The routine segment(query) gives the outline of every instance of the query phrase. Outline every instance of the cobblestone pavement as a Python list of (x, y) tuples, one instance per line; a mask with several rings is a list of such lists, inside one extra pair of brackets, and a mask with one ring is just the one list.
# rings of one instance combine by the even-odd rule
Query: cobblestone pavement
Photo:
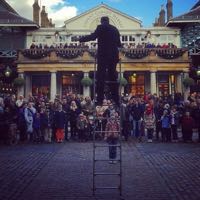
[[(109, 190), (103, 191), (98, 191), (94, 197), (92, 193), (92, 143), (77, 143), (70, 142), (63, 144), (42, 144), (34, 145), (0, 146), (0, 200), (80, 200), (111, 200), (120, 199), (118, 191)], [(123, 199), (128, 200), (200, 200), (200, 144), (190, 144), (176, 143), (172, 144), (156, 143), (139, 143), (129, 142), (123, 144), (123, 160), (122, 164), (123, 168)], [(115, 172), (119, 169), (117, 164), (109, 164), (106, 162), (97, 164), (98, 171)], [(113, 186), (118, 184), (119, 179), (108, 177), (98, 178), (97, 183), (102, 186)], [(99, 149), (97, 155), (99, 158), (108, 157), (108, 149)]]

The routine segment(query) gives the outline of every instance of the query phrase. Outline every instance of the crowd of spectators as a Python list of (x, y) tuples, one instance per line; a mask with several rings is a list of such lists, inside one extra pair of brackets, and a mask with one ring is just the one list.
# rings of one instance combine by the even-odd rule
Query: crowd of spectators
[[(180, 94), (176, 94), (174, 97), (167, 95), (163, 97), (159, 97), (155, 94), (148, 93), (143, 96), (136, 96), (128, 95), (122, 96), (122, 102), (120, 108), (113, 104), (111, 100), (107, 99), (104, 100), (102, 106), (96, 106), (93, 100), (89, 96), (84, 98), (82, 96), (71, 93), (61, 97), (57, 95), (54, 101), (50, 101), (47, 97), (42, 95), (38, 96), (29, 95), (26, 99), (22, 96), (18, 98), (14, 95), (0, 97), (0, 138), (1, 142), (12, 144), (18, 142), (28, 142), (41, 143), (62, 142), (72, 140), (83, 142), (93, 139), (93, 131), (94, 125), (99, 131), (95, 138), (101, 140), (106, 138), (111, 131), (109, 123), (112, 124), (113, 120), (119, 121), (121, 118), (121, 132), (125, 142), (130, 138), (134, 138), (138, 141), (144, 141), (151, 142), (155, 141), (166, 142), (192, 142), (194, 129), (198, 131), (198, 141), (200, 142), (200, 93), (192, 93), (185, 102)], [(181, 131), (181, 138), (180, 136), (179, 131)]]
[[(83, 43), (76, 44), (76, 43), (69, 43), (61, 44), (63, 43), (51, 45), (50, 46), (46, 44), (42, 44), (40, 43), (39, 45), (32, 43), (30, 47), (30, 49), (58, 49), (75, 48), (84, 48), (97, 49), (97, 45), (96, 43), (92, 43), (89, 48), (89, 46), (87, 44)], [(122, 47), (126, 49), (146, 48), (159, 48), (163, 49), (170, 48), (177, 48), (177, 46), (172, 43), (165, 44), (167, 43), (159, 44), (161, 43), (156, 44), (147, 42), (143, 42), (141, 43), (133, 43), (127, 44), (129, 43), (122, 44)]]
[(128, 49), (144, 48), (159, 48), (163, 49), (170, 48), (177, 48), (177, 46), (172, 43), (165, 44), (167, 43), (159, 44), (161, 43), (156, 44), (148, 42), (142, 42), (144, 43), (140, 43), (136, 44), (137, 43), (125, 44), (124, 43), (123, 48)]

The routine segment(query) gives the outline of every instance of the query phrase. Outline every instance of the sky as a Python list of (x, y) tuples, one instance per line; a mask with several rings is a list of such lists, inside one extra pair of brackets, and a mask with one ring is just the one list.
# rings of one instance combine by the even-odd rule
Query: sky
[[(167, 0), (38, 0), (41, 5), (45, 5), (48, 13), (49, 18), (52, 18), (57, 27), (64, 25), (64, 21), (80, 14), (99, 5), (102, 2), (113, 8), (118, 10), (130, 16), (135, 17), (141, 20), (143, 27), (150, 27), (154, 22), (156, 17), (158, 17), (160, 10), (162, 4), (166, 7)], [(34, 2), (34, 0), (6, 0), (20, 15), (24, 17), (32, 20), (32, 5)], [(185, 13), (189, 11), (198, 0), (173, 0), (173, 13), (174, 17)]]

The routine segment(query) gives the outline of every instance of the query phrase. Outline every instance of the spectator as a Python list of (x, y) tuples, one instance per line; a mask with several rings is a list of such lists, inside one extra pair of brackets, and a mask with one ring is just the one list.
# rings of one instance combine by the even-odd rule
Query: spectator
[(178, 142), (177, 127), (178, 129), (179, 121), (179, 113), (178, 113), (176, 108), (174, 105), (171, 110), (170, 117), (171, 115), (171, 127), (172, 137), (174, 142)]
[(40, 117), (40, 113), (38, 112), (36, 112), (33, 122), (33, 141), (38, 143), (42, 142), (41, 133), (41, 126)]
[(71, 138), (74, 139), (76, 138), (77, 130), (76, 124), (77, 118), (80, 113), (80, 111), (76, 103), (76, 101), (71, 101), (69, 112), (70, 127), (71, 133)]
[(155, 122), (156, 120), (155, 116), (153, 112), (153, 110), (151, 106), (147, 106), (145, 110), (144, 117), (144, 123), (145, 127), (147, 130), (147, 134), (148, 142), (150, 142), (150, 144), (153, 140), (153, 134), (155, 126)]
[(82, 142), (87, 141), (88, 137), (87, 136), (88, 125), (88, 121), (86, 117), (82, 112), (80, 115), (79, 113), (79, 116), (77, 120), (77, 124), (75, 125), (77, 125), (78, 135), (80, 142)]
[(26, 130), (27, 134), (27, 138), (29, 142), (32, 141), (33, 141), (33, 124), (34, 116), (36, 112), (36, 111), (31, 102), (29, 102), (27, 107), (25, 107), (24, 112), (24, 114), (26, 122), (27, 132)]
[(165, 109), (163, 112), (163, 115), (161, 116), (161, 120), (162, 132), (161, 130), (162, 136), (162, 141), (165, 142), (170, 142), (171, 140), (171, 128), (170, 130), (171, 126), (171, 122), (170, 124), (171, 121), (170, 116), (168, 112), (169, 111)]
[(116, 163), (115, 158), (116, 160), (117, 154), (117, 148), (116, 146), (118, 142), (120, 129), (120, 125), (118, 117), (119, 117), (117, 112), (115, 113), (113, 113), (108, 120), (107, 124), (106, 125), (106, 130), (104, 139), (107, 140), (108, 144), (112, 146), (109, 146), (109, 155), (110, 163)]
[(40, 116), (41, 130), (41, 136), (42, 142), (47, 142), (49, 141), (48, 132), (48, 117), (46, 111), (46, 109), (42, 108), (40, 112)]
[(142, 107), (141, 103), (138, 102), (138, 99), (135, 99), (133, 102), (133, 104), (131, 108), (131, 113), (133, 124), (133, 136), (136, 136), (134, 137), (139, 138), (140, 136), (141, 121), (143, 117), (144, 110), (143, 109), (143, 105)]
[(184, 143), (185, 142), (190, 142), (192, 141), (193, 129), (194, 125), (194, 121), (192, 117), (190, 116), (190, 112), (186, 111), (184, 116), (183, 117), (181, 121), (182, 133)]
[(64, 139), (64, 134), (65, 122), (66, 124), (65, 119), (65, 114), (62, 109), (62, 105), (60, 104), (58, 105), (58, 109), (59, 110), (55, 111), (54, 122), (55, 120), (56, 136), (56, 140), (58, 143), (62, 143)]

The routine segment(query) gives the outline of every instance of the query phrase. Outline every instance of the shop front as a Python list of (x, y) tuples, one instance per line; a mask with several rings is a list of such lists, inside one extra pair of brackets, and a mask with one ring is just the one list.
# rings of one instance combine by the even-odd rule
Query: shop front
[(66, 95), (68, 93), (82, 94), (83, 90), (83, 89), (81, 85), (81, 80), (83, 77), (83, 72), (62, 72), (61, 75), (61, 93), (62, 95)]

